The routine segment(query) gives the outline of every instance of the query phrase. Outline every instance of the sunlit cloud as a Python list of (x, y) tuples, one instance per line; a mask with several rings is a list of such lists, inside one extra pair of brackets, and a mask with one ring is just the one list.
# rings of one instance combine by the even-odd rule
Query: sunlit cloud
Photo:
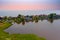
[(0, 9), (3, 10), (56, 10), (60, 9), (60, 0), (0, 0)]

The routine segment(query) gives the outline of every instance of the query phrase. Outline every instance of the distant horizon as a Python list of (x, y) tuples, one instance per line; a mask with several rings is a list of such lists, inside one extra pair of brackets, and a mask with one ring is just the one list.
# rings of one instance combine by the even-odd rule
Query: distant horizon
[(17, 16), (18, 14), (25, 15), (33, 15), (46, 14), (47, 15), (51, 13), (55, 13), (60, 15), (60, 0), (0, 0), (0, 16)]
[(0, 16), (14, 16), (12, 17), (19, 15), (17, 14), (26, 15), (38, 15), (43, 14), (47, 15), (51, 13), (55, 13), (59, 15), (60, 15), (60, 10), (0, 10)]

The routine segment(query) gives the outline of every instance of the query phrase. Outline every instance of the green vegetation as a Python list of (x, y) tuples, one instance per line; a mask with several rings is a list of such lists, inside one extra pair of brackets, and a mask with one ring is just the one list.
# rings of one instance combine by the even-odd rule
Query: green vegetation
[(7, 22), (4, 22), (0, 23), (0, 30), (2, 30), (12, 25), (13, 24), (11, 24)]
[(3, 16), (5, 17), (0, 17), (0, 22), (4, 22), (2, 21), (12, 23), (13, 22), (18, 24), (23, 23), (21, 24), (25, 24), (25, 22), (33, 22), (37, 23), (39, 20), (44, 21), (42, 20), (47, 20), (51, 23), (53, 23), (53, 20), (56, 19), (60, 19), (60, 15), (56, 15), (56, 13), (51, 13), (48, 15), (43, 15), (45, 14), (41, 15), (29, 15), (31, 16), (27, 15), (25, 16), (20, 14), (16, 17), (12, 17), (10, 16), (11, 17)]
[(18, 24), (22, 23), (24, 26), (25, 22), (34, 22), (34, 20), (36, 24), (39, 20), (43, 21), (41, 20), (47, 20), (52, 23), (53, 23), (53, 20), (57, 18), (58, 20), (60, 16), (59, 14), (57, 17), (56, 13), (52, 13), (48, 15), (36, 15), (28, 16), (30, 15), (24, 16), (19, 14), (17, 17), (10, 17), (4, 16), (6, 17), (0, 17), (0, 40), (45, 40), (45, 39), (37, 36), (33, 34), (10, 34), (3, 31), (5, 29), (12, 25), (11, 23), (16, 22)]
[(50, 19), (53, 19), (54, 16), (56, 16), (56, 13), (52, 13), (48, 15), (49, 20)]
[(0, 40), (45, 40), (45, 39), (37, 36), (33, 34), (10, 34), (3, 31), (5, 29), (12, 25), (12, 24), (7, 22), (3, 22), (1, 23), (0, 21)]
[(40, 38), (37, 36), (33, 34), (14, 34), (9, 36), (12, 36), (10, 38), (13, 40), (44, 40), (46, 39)]
[(0, 40), (5, 40), (6, 37), (8, 37), (8, 33), (4, 32), (3, 30), (7, 28), (13, 24), (11, 24), (6, 22), (2, 22), (2, 24), (0, 21)]

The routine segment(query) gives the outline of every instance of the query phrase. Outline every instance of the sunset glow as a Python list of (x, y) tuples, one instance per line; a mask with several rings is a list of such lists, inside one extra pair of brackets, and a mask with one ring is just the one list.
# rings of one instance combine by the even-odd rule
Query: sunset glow
[(42, 0), (0, 0), (0, 9), (3, 10), (56, 10), (60, 9), (59, 0), (44, 0), (46, 1)]

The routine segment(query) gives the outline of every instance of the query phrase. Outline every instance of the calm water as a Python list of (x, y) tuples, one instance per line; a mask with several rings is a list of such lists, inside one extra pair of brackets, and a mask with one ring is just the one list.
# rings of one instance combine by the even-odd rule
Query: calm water
[(25, 25), (20, 24), (16, 24), (16, 23), (7, 29), (3, 31), (10, 33), (11, 34), (19, 34), (17, 33), (22, 34), (35, 34), (41, 37), (44, 37), (48, 40), (60, 40), (60, 18), (59, 20), (55, 20), (53, 21), (55, 22), (51, 23), (46, 20), (42, 21), (37, 22), (39, 23), (32, 22), (28, 22), (28, 24), (26, 21)]

